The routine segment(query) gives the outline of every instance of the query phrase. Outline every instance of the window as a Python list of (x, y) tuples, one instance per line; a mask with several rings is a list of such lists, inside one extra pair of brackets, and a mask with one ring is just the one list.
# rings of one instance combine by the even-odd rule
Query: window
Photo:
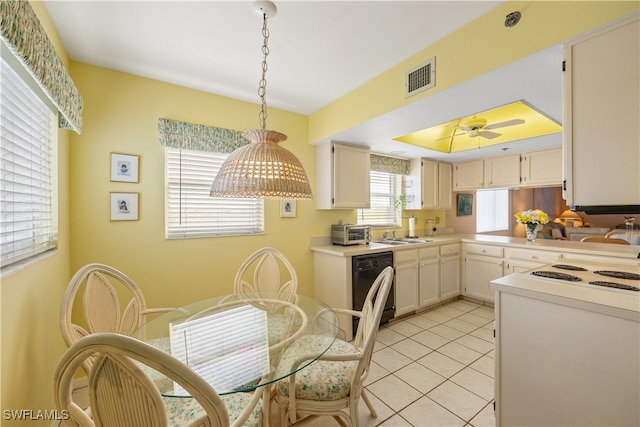
[(259, 234), (264, 232), (264, 201), (259, 199), (211, 198), (209, 194), (211, 185), (217, 173), (228, 154), (166, 147), (166, 237), (170, 239)]
[(57, 247), (58, 222), (57, 165), (57, 117), (50, 105), (43, 100), (43, 95), (32, 90), (29, 83), (17, 73), (24, 71), (19, 64), (7, 63), (12, 59), (2, 57), (0, 66), (1, 170), (0, 185), (1, 189), (0, 222), (0, 258), (2, 268), (9, 265)]
[(476, 204), (477, 208), (476, 221), (476, 230), (478, 233), (504, 230), (508, 230), (509, 226), (509, 194), (507, 189), (499, 189), (497, 190), (480, 190), (476, 192)]
[(370, 171), (370, 209), (359, 209), (358, 214), (357, 223), (361, 224), (396, 227), (400, 225), (400, 217), (401, 211), (396, 208), (396, 201), (399, 197), (401, 193), (401, 188), (402, 176), (394, 173)]

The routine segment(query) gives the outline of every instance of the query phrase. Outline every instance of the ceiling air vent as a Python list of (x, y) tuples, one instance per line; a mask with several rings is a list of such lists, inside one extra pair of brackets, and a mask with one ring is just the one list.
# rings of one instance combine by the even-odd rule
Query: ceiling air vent
[(435, 57), (432, 57), (424, 63), (410, 70), (406, 74), (406, 81), (405, 85), (406, 89), (406, 98), (428, 89), (435, 85)]

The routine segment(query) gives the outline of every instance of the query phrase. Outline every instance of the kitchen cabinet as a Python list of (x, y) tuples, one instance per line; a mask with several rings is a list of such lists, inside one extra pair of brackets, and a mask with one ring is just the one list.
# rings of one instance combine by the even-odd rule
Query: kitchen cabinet
[(637, 121), (640, 116), (640, 16), (636, 15), (571, 41), (564, 46), (563, 100), (563, 121), (564, 197), (568, 204), (578, 206), (640, 205), (640, 128)]
[(457, 244), (449, 244), (440, 246), (439, 251), (440, 255), (439, 260), (439, 287), (440, 301), (444, 301), (451, 298), (456, 297), (460, 294), (460, 244), (456, 243)]
[(332, 141), (316, 146), (316, 209), (347, 209), (370, 208), (370, 152), (368, 147), (351, 145)]
[(424, 248), (419, 250), (419, 307), (426, 307), (434, 304), (440, 301), (440, 297), (439, 286), (440, 282), (439, 247)]
[(484, 187), (484, 160), (476, 160), (472, 161), (457, 163), (453, 165), (453, 191), (467, 191), (479, 189)]
[(529, 152), (521, 154), (521, 187), (542, 186), (558, 186), (562, 185), (562, 148), (556, 148), (554, 149), (542, 150), (533, 152)]
[(504, 276), (504, 248), (496, 246), (483, 245), (479, 244), (464, 244), (465, 255), (464, 260), (464, 294), (474, 298), (478, 298), (485, 301), (494, 302), (494, 293), (490, 288), (491, 281)]
[(538, 267), (547, 264), (554, 262), (558, 262), (561, 258), (562, 254), (558, 252), (512, 248), (506, 248), (506, 252), (505, 256), (507, 260), (505, 266), (505, 274), (518, 273)]
[(520, 154), (516, 154), (514, 155), (510, 155), (491, 158), (486, 159), (484, 165), (485, 176), (484, 181), (486, 188), (506, 188), (519, 186), (521, 181), (521, 161)]
[(542, 289), (533, 288), (508, 276), (493, 282), (492, 287), (496, 290), (495, 313), (495, 408), (496, 426), (528, 425), (533, 426), (640, 426), (640, 381), (639, 336), (638, 311), (621, 309), (610, 305), (609, 291), (602, 290), (600, 295), (583, 294), (574, 291), (574, 286), (549, 283)]
[(410, 160), (410, 178), (411, 186), (405, 188), (408, 197), (405, 208), (409, 210), (416, 209), (451, 209), (453, 205), (452, 188), (452, 164), (440, 162), (424, 158), (419, 158)]
[(413, 312), (419, 307), (419, 273), (418, 256), (419, 252), (417, 248), (405, 250), (398, 250), (394, 252), (395, 282), (395, 299), (396, 307), (395, 316), (399, 316), (405, 314)]

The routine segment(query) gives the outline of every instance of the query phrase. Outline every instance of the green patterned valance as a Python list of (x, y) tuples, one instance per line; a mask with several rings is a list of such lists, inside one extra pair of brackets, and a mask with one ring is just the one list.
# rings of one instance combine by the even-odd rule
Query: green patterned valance
[(370, 154), (370, 159), (371, 171), (391, 173), (402, 175), (410, 175), (410, 167), (409, 160), (395, 157), (384, 156), (377, 154)]
[(54, 47), (28, 1), (18, 0), (0, 0), (0, 36), (11, 51), (33, 76), (43, 90), (59, 111), (59, 127), (74, 130), (79, 134), (82, 130), (82, 119), (83, 101), (74, 83), (56, 52)]
[(223, 153), (231, 153), (237, 148), (250, 143), (247, 139), (242, 136), (242, 132), (233, 130), (161, 118), (158, 122), (159, 141), (160, 145), (169, 147)]

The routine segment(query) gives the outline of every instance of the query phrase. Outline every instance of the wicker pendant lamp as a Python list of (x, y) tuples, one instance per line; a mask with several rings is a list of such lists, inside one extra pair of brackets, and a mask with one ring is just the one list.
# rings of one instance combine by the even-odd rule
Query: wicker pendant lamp
[(266, 129), (267, 110), (265, 97), (266, 93), (266, 83), (265, 74), (267, 69), (268, 41), (267, 16), (275, 16), (276, 8), (273, 3), (266, 1), (259, 1), (255, 3), (257, 11), (263, 16), (263, 27), (262, 31), (264, 40), (263, 47), (262, 76), (258, 92), (262, 102), (259, 118), (261, 129), (245, 131), (242, 135), (249, 140), (250, 144), (241, 147), (232, 152), (222, 165), (212, 185), (210, 193), (210, 197), (249, 198), (288, 199), (309, 199), (313, 197), (307, 175), (301, 163), (296, 156), (277, 144), (287, 139), (286, 135), (278, 132)]

